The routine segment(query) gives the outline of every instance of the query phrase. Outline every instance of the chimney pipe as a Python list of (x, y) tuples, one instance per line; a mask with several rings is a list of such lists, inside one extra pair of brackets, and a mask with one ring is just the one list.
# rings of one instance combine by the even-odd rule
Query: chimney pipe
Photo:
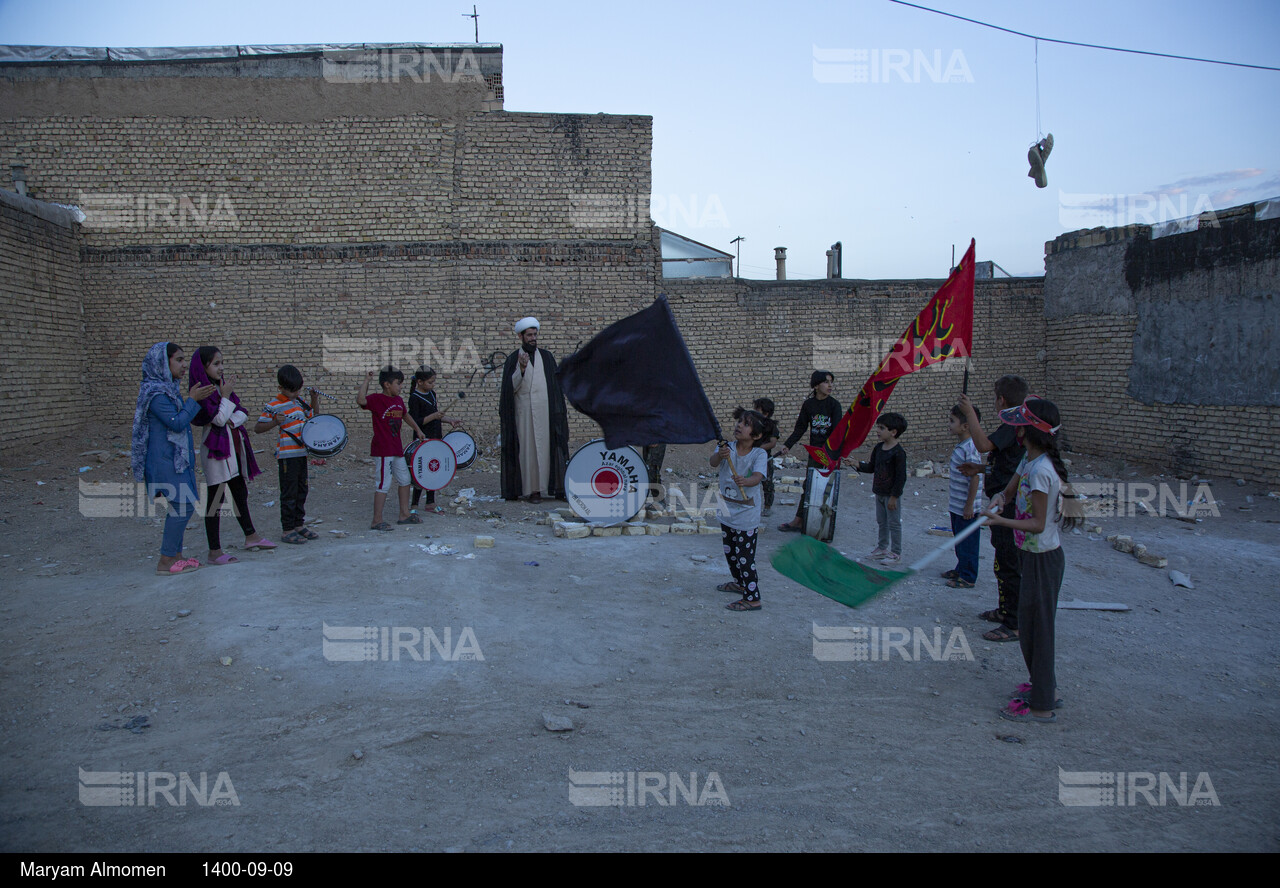
[(26, 166), (22, 164), (11, 164), (11, 171), (13, 184), (16, 192), (22, 196), (27, 196), (27, 187)]
[(777, 265), (777, 270), (776, 279), (779, 281), (786, 281), (786, 247), (775, 247), (775, 258)]

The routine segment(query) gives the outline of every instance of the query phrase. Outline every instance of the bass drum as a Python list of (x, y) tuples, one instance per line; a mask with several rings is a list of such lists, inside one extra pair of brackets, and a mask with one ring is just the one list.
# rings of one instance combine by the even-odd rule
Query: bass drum
[(830, 542), (834, 535), (836, 515), (840, 486), (841, 473), (837, 470), (824, 477), (817, 468), (808, 468), (801, 503), (802, 527), (803, 533), (822, 542)]
[(325, 458), (337, 455), (344, 449), (348, 441), (348, 434), (344, 422), (337, 416), (330, 414), (318, 414), (305, 422), (298, 436), (310, 455)]
[(460, 470), (469, 468), (474, 462), (478, 455), (478, 449), (475, 439), (465, 431), (455, 430), (445, 435), (443, 439), (454, 450), (457, 461), (457, 468)]
[(641, 454), (630, 446), (614, 449), (606, 448), (603, 438), (590, 441), (577, 450), (568, 462), (565, 477), (566, 498), (575, 513), (590, 522), (610, 525), (628, 522), (641, 511), (648, 496), (650, 479)]
[(408, 445), (405, 451), (405, 457), (413, 485), (421, 489), (434, 491), (442, 489), (450, 483), (456, 473), (456, 457), (451, 447), (441, 439), (416, 440)]

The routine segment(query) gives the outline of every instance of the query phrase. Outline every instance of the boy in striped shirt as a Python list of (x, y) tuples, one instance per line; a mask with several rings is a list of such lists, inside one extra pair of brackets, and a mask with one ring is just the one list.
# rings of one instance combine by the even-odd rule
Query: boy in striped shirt
[(300, 398), (305, 379), (294, 365), (284, 365), (276, 372), (279, 391), (276, 397), (266, 405), (255, 426), (255, 433), (264, 433), (273, 428), (279, 429), (276, 451), (279, 472), (281, 525), (283, 534), (282, 541), (291, 544), (305, 543), (309, 539), (317, 539), (319, 535), (305, 527), (305, 502), (308, 492), (308, 453), (299, 436), (304, 423), (318, 412), (318, 397), (315, 391), (311, 393), (309, 410)]
[[(959, 439), (950, 459), (948, 504), (953, 535), (957, 535), (974, 522), (981, 510), (981, 498), (979, 494), (980, 476), (967, 477), (960, 467), (968, 463), (980, 464), (980, 458), (969, 427), (968, 420), (960, 405), (952, 406), (949, 419), (949, 431)], [(979, 530), (956, 545), (957, 566), (941, 575), (949, 580), (947, 585), (953, 588), (972, 588), (977, 578), (979, 553)], [(975, 416), (980, 422), (980, 415), (975, 407)]]

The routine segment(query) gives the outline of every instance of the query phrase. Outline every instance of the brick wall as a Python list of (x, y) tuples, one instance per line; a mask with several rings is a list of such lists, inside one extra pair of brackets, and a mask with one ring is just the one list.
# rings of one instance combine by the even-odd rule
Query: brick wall
[(12, 118), (0, 128), (0, 161), (26, 164), (31, 195), (47, 201), (76, 204), (86, 211), (85, 240), (92, 247), (182, 244), (310, 244), (424, 242), (460, 239), (602, 240), (647, 238), (647, 228), (623, 212), (596, 214), (582, 222), (582, 195), (649, 195), (652, 118), (632, 116), (484, 112), (456, 121), (422, 114), (283, 122), (249, 118), (97, 117)]
[[(239, 393), (248, 404), (259, 405), (275, 393), (275, 369), (282, 363), (296, 364), (310, 383), (342, 398), (338, 404), (322, 400), (323, 409), (343, 417), (363, 454), (369, 416), (354, 405), (355, 391), (365, 371), (390, 357), (406, 372), (425, 361), (437, 367), (442, 404), (462, 389), (468, 396), (455, 412), (487, 436), (497, 433), (498, 373), (471, 378), (477, 362), (494, 351), (509, 352), (517, 346), (513, 322), (532, 313), (542, 322), (540, 344), (561, 358), (604, 326), (649, 304), (655, 291), (656, 248), (654, 242), (469, 242), (334, 247), (162, 248), (147, 250), (85, 250), (85, 309), (95, 320), (98, 360), (109, 377), (121, 380), (112, 390), (113, 401), (129, 400), (136, 391), (135, 369), (149, 343), (170, 338), (190, 349), (206, 343), (220, 346)], [(579, 416), (571, 427), (577, 437), (594, 436), (595, 425)]]
[[(1152, 240), (1148, 226), (1074, 232), (1047, 244), (1045, 295), (1048, 396), (1061, 407), (1069, 440), (1076, 449), (1152, 465), (1181, 474), (1202, 473), (1233, 476), (1273, 484), (1280, 475), (1280, 387), (1275, 383), (1280, 367), (1267, 350), (1276, 348), (1276, 292), (1280, 287), (1280, 220), (1254, 221), (1251, 205), (1246, 213), (1228, 211), (1201, 229)], [(1163, 392), (1191, 392), (1173, 397)]]
[[(847, 401), (942, 281), (663, 281), (655, 230), (647, 220), (652, 132), (651, 117), (479, 112), (453, 93), (440, 93), (450, 112), (405, 111), (406, 84), (369, 85), (370, 111), (356, 114), (351, 92), (318, 91), (297, 114), (282, 105), (283, 87), (260, 78), (244, 80), (254, 99), (236, 112), (176, 118), (138, 99), (167, 86), (136, 71), (137, 95), (118, 83), (119, 101), (45, 117), (13, 110), (16, 84), (0, 96), (0, 163), (24, 163), (33, 197), (84, 205), (89, 217), (80, 232), (4, 202), (4, 258), (5, 403), (12, 421), (0, 451), (30, 446), (43, 427), (33, 416), (29, 367), (66, 368), (74, 381), (94, 366), (95, 393), (128, 414), (142, 354), (157, 339), (220, 346), (248, 404), (270, 397), (278, 364), (296, 363), (313, 383), (343, 399), (326, 407), (349, 421), (355, 452), (363, 452), (368, 421), (353, 403), (360, 370), (390, 357), (405, 370), (424, 360), (438, 365), (445, 398), (471, 384), (459, 412), (485, 437), (496, 432), (497, 376), (471, 376), (479, 359), (515, 347), (511, 323), (529, 313), (542, 318), (542, 344), (563, 358), (581, 341), (666, 291), (718, 416), (762, 394), (775, 399), (783, 426), (792, 423), (816, 363), (837, 373), (837, 400)], [(1141, 339), (1152, 311), (1184, 345), (1205, 317), (1236, 341), (1273, 349), (1277, 240), (1274, 220), (1244, 236), (1191, 233), (1156, 242), (1189, 245), (1134, 252), (1150, 232), (1115, 228), (1065, 236), (1048, 246), (1047, 278), (978, 282), (971, 392), (991, 423), (991, 382), (1002, 373), (1017, 372), (1062, 407), (1069, 443), (1083, 451), (1270, 480), (1280, 473), (1274, 384), (1240, 383), (1196, 406), (1133, 396), (1160, 388), (1161, 337)], [(904, 442), (916, 459), (949, 450), (945, 418), (962, 381), (955, 361), (900, 381), (889, 405), (911, 423)], [(81, 398), (54, 395), (67, 424), (88, 418)], [(1224, 327), (1244, 295), (1253, 313), (1237, 333)], [(218, 106), (219, 79), (183, 84)], [(570, 430), (579, 440), (595, 433), (594, 425), (575, 415)], [(1210, 383), (1242, 376), (1229, 368), (1209, 374)], [(1192, 392), (1205, 388), (1204, 373), (1186, 380)]]
[(91, 358), (86, 347), (86, 325), (81, 296), (80, 239), (68, 211), (23, 198), (12, 192), (0, 192), (0, 294), (3, 300), (3, 313), (0, 317), (0, 412), (5, 418), (5, 433), (0, 438), (0, 451), (26, 461), (36, 457), (35, 443), (59, 438), (61, 429), (78, 428), (90, 418), (91, 404), (85, 394)]
[[(662, 282), (710, 399), (724, 425), (732, 407), (765, 396), (774, 399), (784, 438), (791, 432), (802, 401), (809, 395), (808, 380), (813, 369), (830, 369), (836, 376), (835, 397), (844, 409), (899, 336), (942, 284), (942, 280), (890, 281), (791, 281), (787, 282), (668, 280)], [(1033, 387), (1043, 387), (1045, 376), (1043, 357), (1044, 325), (1040, 278), (979, 282), (975, 286), (975, 336), (969, 388), (986, 420), (993, 410), (991, 388), (995, 378), (1008, 372), (1023, 375)], [(949, 361), (904, 377), (895, 388), (887, 409), (904, 414), (910, 424), (902, 442), (913, 460), (943, 456), (955, 444), (946, 427), (948, 414), (963, 383), (963, 361)], [(859, 452), (865, 457), (874, 439)]]

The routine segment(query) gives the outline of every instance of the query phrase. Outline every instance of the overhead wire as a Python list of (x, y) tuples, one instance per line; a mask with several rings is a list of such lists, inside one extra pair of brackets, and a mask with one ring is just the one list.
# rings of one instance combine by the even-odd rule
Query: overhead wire
[(901, 0), (888, 0), (892, 3), (956, 19), (1014, 35), (1038, 41), (1087, 48), (1220, 65), (1270, 71), (1280, 71), (1280, 67), (1253, 64), (1127, 48), (1059, 39), (1035, 35), (960, 15)]

